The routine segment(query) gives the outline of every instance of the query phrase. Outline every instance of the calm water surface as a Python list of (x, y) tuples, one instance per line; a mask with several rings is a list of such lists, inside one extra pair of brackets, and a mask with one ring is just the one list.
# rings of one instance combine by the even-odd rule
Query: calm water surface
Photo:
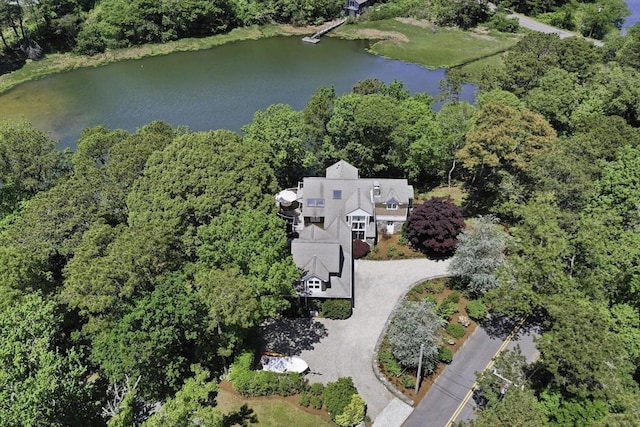
[(632, 26), (640, 21), (640, 0), (627, 0), (627, 5), (631, 13), (632, 14), (625, 19), (624, 27), (628, 27)]
[[(367, 42), (339, 40), (325, 37), (318, 45), (304, 44), (299, 37), (278, 37), (263, 40), (236, 42), (204, 51), (180, 53), (117, 63), (98, 68), (77, 70), (21, 85), (0, 97), (0, 118), (25, 118), (60, 141), (62, 147), (73, 147), (83, 128), (104, 124), (111, 128), (121, 128), (131, 131), (153, 120), (162, 120), (174, 126), (185, 125), (193, 130), (228, 129), (239, 131), (242, 126), (252, 121), (254, 113), (276, 103), (286, 103), (297, 109), (302, 109), (317, 87), (334, 85), (338, 94), (349, 91), (356, 82), (365, 78), (377, 78), (388, 83), (396, 79), (402, 81), (412, 93), (425, 92), (437, 95), (439, 82), (444, 79), (444, 70), (429, 70), (416, 65), (378, 57), (365, 52)], [(467, 100), (473, 99), (474, 86), (465, 86), (462, 97)]]

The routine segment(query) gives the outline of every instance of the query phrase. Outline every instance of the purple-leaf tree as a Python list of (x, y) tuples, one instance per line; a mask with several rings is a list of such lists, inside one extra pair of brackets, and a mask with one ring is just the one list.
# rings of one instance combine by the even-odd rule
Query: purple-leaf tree
[(415, 249), (419, 250), (432, 258), (445, 258), (453, 254), (458, 243), (457, 236), (465, 227), (464, 220), (461, 209), (452, 203), (450, 199), (441, 197), (431, 199), (422, 204), (415, 207), (408, 219), (405, 231), (406, 237)]

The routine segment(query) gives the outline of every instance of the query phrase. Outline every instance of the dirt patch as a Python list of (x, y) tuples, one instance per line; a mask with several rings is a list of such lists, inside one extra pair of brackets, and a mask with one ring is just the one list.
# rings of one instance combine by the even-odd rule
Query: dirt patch
[(406, 17), (397, 17), (399, 18), (395, 18), (395, 20), (402, 23), (419, 27), (425, 29), (432, 29), (436, 27), (434, 23), (430, 21), (422, 19), (418, 19)]
[(496, 40), (494, 36), (489, 35), (489, 29), (487, 28), (482, 27), (478, 27), (474, 29), (470, 32), (471, 36), (477, 39), (489, 41), (493, 41)]
[(409, 259), (412, 258), (424, 258), (425, 255), (412, 249), (408, 246), (400, 241), (401, 234), (388, 235), (384, 234), (379, 237), (377, 244), (367, 256), (366, 259), (375, 260)]
[(409, 41), (408, 37), (403, 34), (399, 32), (393, 31), (385, 31), (373, 29), (358, 29), (354, 30), (347, 35), (348, 38), (357, 39), (385, 40), (401, 43), (405, 43)]

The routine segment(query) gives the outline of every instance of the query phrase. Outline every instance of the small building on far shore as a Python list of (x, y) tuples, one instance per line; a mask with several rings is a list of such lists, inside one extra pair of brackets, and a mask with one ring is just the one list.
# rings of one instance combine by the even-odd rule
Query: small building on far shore
[(345, 0), (345, 4), (344, 8), (346, 12), (347, 16), (354, 17), (358, 16), (364, 12), (371, 2), (368, 0)]

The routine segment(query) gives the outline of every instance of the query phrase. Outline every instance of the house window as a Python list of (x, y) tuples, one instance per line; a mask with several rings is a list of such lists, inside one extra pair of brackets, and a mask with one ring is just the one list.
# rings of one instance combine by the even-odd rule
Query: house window
[(324, 207), (324, 199), (318, 198), (311, 198), (307, 199), (307, 207)]
[(317, 291), (321, 291), (322, 289), (322, 282), (320, 279), (316, 278), (312, 278), (307, 280), (307, 286), (308, 290)]
[(336, 200), (340, 200), (342, 197), (342, 191), (340, 190), (333, 190), (333, 199)]
[(365, 236), (365, 230), (366, 226), (367, 218), (366, 216), (356, 216), (351, 216), (352, 238), (357, 239), (364, 240)]
[(393, 200), (389, 201), (388, 200), (386, 207), (387, 210), (396, 210), (398, 209), (398, 205), (397, 201)]

